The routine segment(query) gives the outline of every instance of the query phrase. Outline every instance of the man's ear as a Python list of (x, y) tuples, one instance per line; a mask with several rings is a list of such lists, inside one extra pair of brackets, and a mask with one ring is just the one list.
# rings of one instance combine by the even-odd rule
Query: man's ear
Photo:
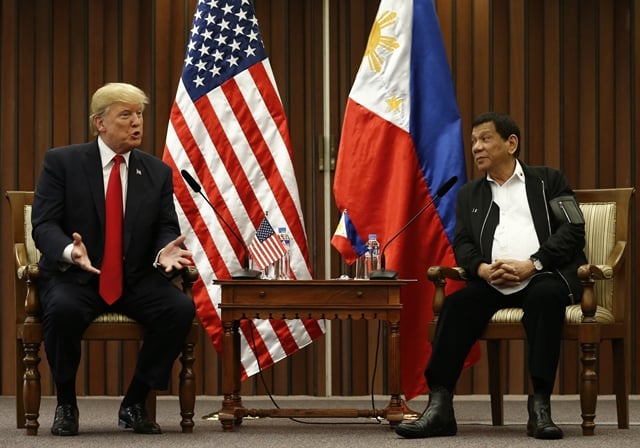
[(518, 147), (518, 138), (515, 134), (511, 134), (508, 138), (507, 141), (509, 145), (509, 154), (513, 155), (516, 151)]
[(96, 130), (100, 133), (104, 131), (104, 127), (103, 122), (104, 120), (102, 116), (98, 115), (94, 117), (94, 125)]

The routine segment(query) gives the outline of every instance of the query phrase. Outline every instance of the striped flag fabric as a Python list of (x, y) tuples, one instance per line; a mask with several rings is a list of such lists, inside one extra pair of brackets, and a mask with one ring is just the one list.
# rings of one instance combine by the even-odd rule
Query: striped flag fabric
[[(290, 232), (291, 277), (298, 279), (312, 278), (304, 224), (293, 165), (286, 117), (260, 33), (252, 2), (245, 0), (227, 0), (223, 2), (197, 2), (182, 71), (169, 120), (163, 158), (174, 170), (174, 196), (182, 230), (201, 277), (192, 290), (201, 322), (219, 353), (223, 331), (217, 310), (221, 295), (216, 279), (229, 279), (232, 273), (243, 268), (247, 245), (267, 214), (274, 225), (286, 227)], [(241, 357), (243, 378), (250, 376), (295, 352), (324, 334), (324, 322), (312, 320), (255, 320), (241, 324)], [(184, 169), (196, 178), (218, 214), (199, 196), (193, 196), (179, 173)]]
[(258, 269), (262, 270), (275, 261), (281, 259), (288, 251), (265, 216), (258, 228), (254, 237), (251, 241), (248, 249)]
[(348, 214), (347, 210), (345, 209), (342, 214), (339, 222), (332, 238), (331, 243), (339, 252), (347, 264), (351, 265), (362, 255), (367, 251), (366, 243), (362, 240)]
[[(371, 31), (363, 59), (351, 90), (345, 111), (333, 189), (339, 210), (347, 209), (363, 234), (376, 233), (382, 246), (432, 199), (438, 188), (454, 175), (459, 179), (452, 189), (424, 212), (385, 249), (387, 267), (398, 272), (398, 278), (417, 279), (402, 288), (401, 341), (402, 385), (405, 397), (409, 399), (428, 391), (424, 373), (431, 351), (428, 335), (428, 324), (433, 318), (432, 303), (433, 287), (426, 277), (427, 268), (432, 265), (445, 264), (456, 265), (452, 246), (455, 218), (456, 191), (467, 180), (460, 118), (447, 59), (433, 0), (410, 0), (404, 1), (382, 0)], [(473, 363), (477, 359), (476, 350), (468, 362)]]

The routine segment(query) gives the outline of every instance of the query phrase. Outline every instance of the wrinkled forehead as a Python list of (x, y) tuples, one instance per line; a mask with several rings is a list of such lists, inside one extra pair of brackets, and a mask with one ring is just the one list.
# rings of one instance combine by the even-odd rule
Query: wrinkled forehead
[(132, 103), (117, 101), (107, 107), (105, 111), (107, 114), (111, 113), (116, 115), (123, 112), (138, 113), (144, 111), (144, 104), (140, 103)]
[(492, 121), (490, 121), (479, 124), (472, 129), (472, 138), (474, 137), (478, 137), (484, 134), (493, 133), (497, 133), (495, 125)]

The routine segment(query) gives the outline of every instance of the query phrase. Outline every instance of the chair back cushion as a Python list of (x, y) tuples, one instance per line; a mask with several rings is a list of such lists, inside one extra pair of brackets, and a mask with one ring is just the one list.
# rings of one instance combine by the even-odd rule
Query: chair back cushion
[[(585, 218), (585, 253), (590, 263), (597, 265), (604, 265), (616, 242), (616, 202), (594, 202), (580, 204), (581, 209)], [(613, 308), (613, 280), (597, 281), (594, 290), (598, 305), (611, 311)]]
[(24, 236), (25, 246), (27, 254), (28, 264), (34, 264), (38, 262), (40, 258), (40, 251), (36, 248), (35, 243), (32, 237), (32, 233), (31, 212), (32, 208), (30, 204), (26, 204), (28, 205), (24, 205)]

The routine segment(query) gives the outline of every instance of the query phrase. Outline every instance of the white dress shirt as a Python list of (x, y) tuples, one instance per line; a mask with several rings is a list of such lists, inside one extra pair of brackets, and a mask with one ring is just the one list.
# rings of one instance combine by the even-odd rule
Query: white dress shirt
[[(525, 182), (525, 177), (520, 163), (516, 160), (516, 167), (512, 176), (504, 183), (500, 185), (489, 176), (487, 176), (492, 192), (493, 200), (499, 207), (500, 212), (498, 225), (495, 231), (492, 252), (492, 260), (505, 259), (526, 260), (540, 248), (526, 193)], [(524, 288), (528, 283), (531, 277), (516, 286), (493, 286), (502, 293), (506, 295), (516, 292)]]

